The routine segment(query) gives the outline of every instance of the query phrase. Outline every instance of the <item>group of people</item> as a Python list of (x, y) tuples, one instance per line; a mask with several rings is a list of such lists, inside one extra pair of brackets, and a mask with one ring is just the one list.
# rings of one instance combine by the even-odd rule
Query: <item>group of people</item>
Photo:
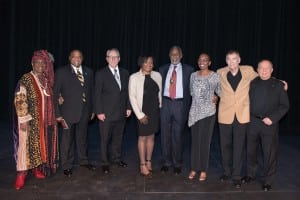
[[(56, 172), (59, 162), (65, 176), (71, 177), (75, 154), (75, 144), (79, 166), (92, 170), (97, 168), (88, 161), (88, 143), (87, 138), (88, 122), (96, 116), (99, 122), (102, 172), (110, 174), (110, 166), (128, 167), (122, 159), (121, 152), (123, 133), (127, 118), (134, 112), (137, 119), (138, 141), (138, 149), (140, 164), (140, 174), (148, 178), (152, 178), (152, 156), (155, 133), (160, 130), (163, 164), (160, 171), (166, 174), (171, 167), (175, 175), (182, 172), (183, 156), (183, 136), (188, 124), (191, 131), (191, 170), (187, 178), (193, 180), (199, 172), (199, 181), (206, 181), (211, 141), (216, 118), (219, 123), (221, 149), (224, 172), (219, 180), (224, 181), (232, 179), (235, 187), (240, 188), (242, 183), (248, 183), (255, 180), (257, 165), (257, 147), (261, 140), (264, 162), (264, 166), (262, 174), (263, 190), (270, 191), (276, 172), (278, 141), (278, 123), (288, 110), (287, 84), (272, 77), (273, 66), (270, 60), (263, 60), (258, 63), (257, 74), (251, 66), (240, 66), (241, 59), (238, 51), (229, 51), (226, 55), (227, 66), (215, 71), (210, 70), (211, 60), (207, 53), (200, 53), (198, 60), (199, 71), (181, 62), (183, 55), (180, 46), (172, 46), (169, 52), (170, 63), (160, 67), (158, 71), (154, 71), (154, 59), (152, 55), (141, 55), (138, 59), (139, 71), (130, 75), (127, 70), (119, 66), (120, 52), (117, 48), (108, 49), (106, 53), (107, 66), (97, 71), (95, 75), (91, 69), (83, 65), (83, 53), (79, 50), (71, 50), (69, 57), (70, 64), (53, 71), (54, 57), (45, 50), (35, 51), (32, 58), (32, 71), (23, 75), (17, 85), (15, 93), (14, 142), (17, 174), (15, 188), (19, 191), (24, 185), (28, 170), (32, 170), (33, 175), (38, 179), (42, 179), (51, 174)], [(245, 158), (244, 151), (247, 140), (247, 175), (241, 178), (242, 165)], [(58, 158), (58, 123), (62, 128), (61, 138)], [(219, 98), (218, 117), (216, 117), (217, 103)]]

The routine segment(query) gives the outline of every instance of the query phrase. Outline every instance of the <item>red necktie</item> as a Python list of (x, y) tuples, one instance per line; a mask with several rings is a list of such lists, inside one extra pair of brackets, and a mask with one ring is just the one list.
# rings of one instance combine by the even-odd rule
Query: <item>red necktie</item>
[(173, 70), (170, 81), (169, 90), (169, 95), (171, 99), (174, 99), (176, 96), (176, 81), (177, 77), (176, 72), (176, 65), (174, 65)]

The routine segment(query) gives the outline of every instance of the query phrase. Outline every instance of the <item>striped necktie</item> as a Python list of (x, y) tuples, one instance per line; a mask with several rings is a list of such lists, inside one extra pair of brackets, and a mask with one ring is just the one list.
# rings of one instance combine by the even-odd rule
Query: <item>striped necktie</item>
[[(79, 70), (80, 69), (75, 70), (77, 71), (77, 77), (80, 82), (80, 83), (83, 88), (84, 84), (84, 78), (82, 74)], [(84, 91), (83, 90), (82, 97), (82, 101), (85, 102), (86, 102), (86, 96)]]
[(78, 68), (77, 71), (77, 77), (80, 82), (81, 86), (84, 86), (84, 78), (82, 74), (79, 70)]

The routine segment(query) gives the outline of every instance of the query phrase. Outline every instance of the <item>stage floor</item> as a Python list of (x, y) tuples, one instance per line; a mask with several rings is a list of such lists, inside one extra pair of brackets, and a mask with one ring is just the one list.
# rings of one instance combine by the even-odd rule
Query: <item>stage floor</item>
[(89, 156), (92, 164), (97, 166), (97, 171), (90, 171), (75, 165), (73, 172), (73, 176), (70, 178), (65, 177), (61, 169), (54, 175), (44, 180), (36, 180), (30, 173), (27, 179), (25, 186), (22, 190), (18, 191), (14, 190), (15, 173), (15, 166), (12, 154), (13, 150), (11, 128), (9, 124), (5, 122), (0, 122), (1, 131), (0, 136), (0, 191), (1, 199), (40, 199), (44, 200), (53, 199), (63, 199), (67, 200), (82, 199), (113, 199), (136, 200), (157, 199), (161, 200), (168, 199), (192, 200), (205, 199), (218, 200), (216, 199), (249, 200), (270, 200), (300, 200), (300, 136), (293, 134), (281, 133), (280, 138), (279, 162), (277, 178), (272, 190), (268, 192), (261, 191), (261, 184), (258, 176), (255, 182), (248, 184), (243, 184), (240, 189), (236, 189), (233, 185), (231, 181), (225, 182), (220, 182), (218, 178), (222, 173), (222, 169), (219, 145), (219, 140), (217, 128), (213, 136), (207, 182), (201, 183), (197, 180), (190, 181), (187, 178), (189, 172), (190, 138), (188, 131), (185, 135), (184, 146), (184, 163), (182, 175), (174, 175), (172, 169), (164, 175), (160, 173), (161, 164), (160, 135), (156, 134), (156, 140), (154, 153), (152, 161), (154, 171), (152, 179), (145, 178), (139, 175), (139, 163), (137, 149), (137, 137), (133, 118), (128, 122), (124, 137), (123, 147), (124, 161), (128, 163), (128, 168), (120, 168), (114, 165), (111, 169), (111, 173), (107, 175), (102, 172), (100, 164), (100, 140), (97, 123), (95, 122), (90, 125), (89, 132)]

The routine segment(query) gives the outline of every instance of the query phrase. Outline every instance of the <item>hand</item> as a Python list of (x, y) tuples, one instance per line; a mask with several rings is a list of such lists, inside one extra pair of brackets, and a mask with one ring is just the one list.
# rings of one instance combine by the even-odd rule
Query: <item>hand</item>
[(288, 83), (286, 81), (282, 80), (281, 80), (284, 85), (284, 90), (287, 91), (288, 89)]
[(266, 117), (261, 121), (265, 122), (263, 123), (269, 126), (272, 125), (272, 120), (270, 118)]
[(219, 100), (218, 96), (214, 95), (212, 99), (212, 103), (217, 104), (218, 102), (218, 98)]
[(145, 114), (145, 116), (139, 120), (141, 124), (148, 124), (148, 118)]
[(105, 118), (106, 120), (105, 114), (98, 114), (97, 117), (100, 121), (104, 122)]
[(59, 122), (64, 119), (63, 118), (62, 116), (61, 116), (59, 117), (58, 118), (57, 116), (56, 121)]
[(91, 120), (93, 120), (95, 116), (94, 112), (93, 114), (92, 112), (90, 119)]
[(62, 105), (64, 101), (64, 99), (61, 95), (61, 92), (59, 95), (58, 101), (59, 105)]
[(126, 110), (126, 117), (129, 117), (130, 116), (132, 111), (130, 110)]

